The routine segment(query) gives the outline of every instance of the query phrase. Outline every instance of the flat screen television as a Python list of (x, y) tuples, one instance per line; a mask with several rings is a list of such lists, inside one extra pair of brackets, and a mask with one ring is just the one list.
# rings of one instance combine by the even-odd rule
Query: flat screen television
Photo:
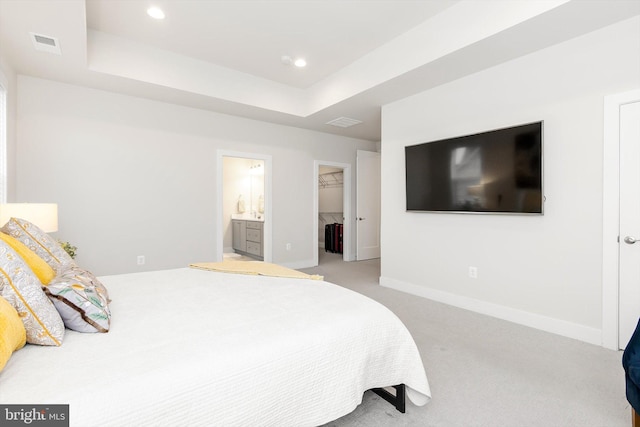
[(405, 147), (406, 179), (406, 211), (514, 214), (543, 214), (543, 121), (415, 145)]

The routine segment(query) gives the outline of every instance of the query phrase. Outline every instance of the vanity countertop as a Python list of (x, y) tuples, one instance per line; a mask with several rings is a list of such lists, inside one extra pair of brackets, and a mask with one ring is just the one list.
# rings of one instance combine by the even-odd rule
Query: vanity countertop
[(247, 221), (264, 222), (264, 218), (263, 214), (259, 214), (258, 217), (254, 217), (250, 214), (245, 213), (243, 214), (231, 214), (232, 220), (243, 220)]

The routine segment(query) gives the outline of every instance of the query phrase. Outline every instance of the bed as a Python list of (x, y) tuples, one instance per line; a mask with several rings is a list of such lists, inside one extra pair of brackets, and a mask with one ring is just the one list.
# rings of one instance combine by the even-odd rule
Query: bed
[(111, 330), (107, 333), (88, 334), (67, 330), (61, 347), (29, 345), (14, 353), (0, 374), (0, 404), (69, 404), (71, 426), (264, 426), (319, 426), (355, 410), (366, 390), (404, 384), (408, 400), (422, 406), (430, 400), (430, 390), (422, 361), (413, 339), (401, 321), (386, 307), (357, 293), (325, 281), (222, 273), (191, 268), (108, 276), (100, 277), (111, 298)]

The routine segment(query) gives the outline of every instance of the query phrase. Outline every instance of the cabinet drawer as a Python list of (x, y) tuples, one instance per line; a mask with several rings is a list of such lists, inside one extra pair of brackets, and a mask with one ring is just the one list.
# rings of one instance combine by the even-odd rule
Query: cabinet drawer
[(247, 241), (246, 246), (246, 252), (254, 255), (261, 256), (262, 256), (261, 249), (261, 245), (258, 243)]
[(253, 221), (246, 221), (246, 228), (249, 229), (258, 229), (258, 230), (262, 229), (262, 224), (261, 222)]
[(247, 241), (255, 242), (260, 243), (261, 241), (261, 230), (251, 229), (247, 229), (246, 232), (246, 237)]

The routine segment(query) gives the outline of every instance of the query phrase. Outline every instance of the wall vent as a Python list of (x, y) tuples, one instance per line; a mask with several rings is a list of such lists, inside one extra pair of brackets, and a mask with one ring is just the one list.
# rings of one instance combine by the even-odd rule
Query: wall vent
[(350, 127), (354, 125), (362, 123), (363, 122), (359, 120), (346, 117), (340, 117), (326, 123), (326, 124), (339, 127), (346, 128)]
[(32, 32), (28, 34), (30, 34), (35, 50), (61, 55), (61, 51), (59, 42), (57, 38), (40, 34), (32, 33)]

